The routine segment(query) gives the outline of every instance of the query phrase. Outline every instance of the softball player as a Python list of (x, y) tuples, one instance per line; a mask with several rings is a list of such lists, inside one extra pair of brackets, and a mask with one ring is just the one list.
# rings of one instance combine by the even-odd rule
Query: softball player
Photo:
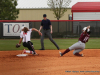
[[(27, 27), (23, 27), (21, 33), (20, 33), (20, 40), (18, 45), (20, 45), (21, 44), (21, 42), (23, 42), (23, 46), (28, 48), (29, 50), (26, 50), (24, 49), (22, 53), (29, 53), (34, 55), (37, 55), (37, 53), (35, 51), (33, 46), (33, 43), (30, 41), (30, 38), (31, 38), (31, 33), (34, 30), (34, 31), (37, 31), (39, 33), (39, 35), (42, 35), (42, 33), (39, 31), (37, 29), (33, 28), (32, 29), (28, 29)], [(24, 40), (22, 41), (22, 40)], [(30, 50), (30, 51), (29, 50)]]
[(79, 54), (80, 51), (81, 53), (82, 49), (83, 51), (85, 47), (85, 43), (88, 42), (90, 35), (91, 31), (90, 33), (90, 26), (86, 27), (85, 28), (84, 26), (83, 31), (80, 36), (79, 41), (71, 46), (63, 52), (64, 53), (59, 52), (60, 56), (62, 56), (66, 53), (67, 53), (72, 50), (74, 50), (73, 54), (77, 56), (83, 56), (83, 54)]

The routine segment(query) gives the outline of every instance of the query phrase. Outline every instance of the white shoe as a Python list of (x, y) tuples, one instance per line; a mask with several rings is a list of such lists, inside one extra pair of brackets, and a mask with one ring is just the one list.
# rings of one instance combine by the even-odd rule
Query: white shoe
[(61, 52), (59, 51), (60, 56), (63, 56)]
[(83, 57), (84, 55), (82, 52), (81, 56)]

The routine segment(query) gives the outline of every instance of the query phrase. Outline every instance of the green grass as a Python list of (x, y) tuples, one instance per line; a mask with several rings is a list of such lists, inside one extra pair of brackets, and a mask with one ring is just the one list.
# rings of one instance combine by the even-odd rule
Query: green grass
[[(14, 50), (21, 50), (25, 47), (22, 46), (22, 44), (20, 48), (16, 48), (15, 46), (19, 41), (19, 39), (15, 40), (17, 39), (11, 39), (13, 40), (9, 39), (1, 39), (0, 42), (0, 51)], [(57, 43), (61, 50), (62, 49), (66, 49), (67, 48), (78, 41), (78, 39), (54, 39), (56, 43)], [(88, 40), (90, 41), (87, 43), (86, 44), (86, 49), (99, 49), (100, 47), (100, 39), (93, 38)], [(51, 43), (49, 39), (44, 39), (44, 43), (45, 49), (47, 49), (51, 50), (52, 49), (56, 49), (56, 47)], [(36, 49), (40, 49), (41, 48), (40, 39), (32, 39), (31, 41), (33, 42), (35, 50)], [(27, 49), (26, 47), (25, 49)]]

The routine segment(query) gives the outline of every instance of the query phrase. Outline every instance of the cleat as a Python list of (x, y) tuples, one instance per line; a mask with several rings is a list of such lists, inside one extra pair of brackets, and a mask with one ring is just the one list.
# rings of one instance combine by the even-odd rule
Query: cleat
[(61, 50), (59, 49), (61, 48), (57, 47), (58, 50)]
[(24, 49), (21, 54), (27, 53), (26, 52), (26, 50)]
[(63, 56), (61, 52), (59, 51), (60, 56)]
[(81, 56), (83, 57), (84, 55), (82, 52)]
[(36, 53), (34, 54), (32, 55), (39, 55)]
[(44, 49), (38, 49), (41, 50), (46, 50)]

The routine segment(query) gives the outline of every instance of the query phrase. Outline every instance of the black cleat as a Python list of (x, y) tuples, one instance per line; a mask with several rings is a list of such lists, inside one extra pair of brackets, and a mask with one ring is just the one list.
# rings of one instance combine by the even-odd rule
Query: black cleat
[(59, 50), (60, 50), (60, 48), (56, 48)]
[(38, 49), (41, 50), (46, 50), (44, 49)]
[(35, 55), (39, 55), (36, 53), (32, 54)]
[(58, 50), (61, 48), (57, 47)]

